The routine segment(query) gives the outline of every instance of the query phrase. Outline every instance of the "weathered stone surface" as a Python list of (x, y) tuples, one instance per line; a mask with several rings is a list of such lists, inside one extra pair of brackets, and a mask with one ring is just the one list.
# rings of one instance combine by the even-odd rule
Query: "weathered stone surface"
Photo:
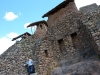
[(62, 21), (63, 18), (67, 15), (74, 11), (75, 12), (79, 13), (79, 12), (74, 2), (70, 2), (67, 6), (66, 4), (66, 7), (61, 9), (55, 13), (51, 15), (50, 14), (47, 21), (48, 25), (49, 26), (53, 26), (54, 24), (53, 23), (57, 21), (57, 20)]
[(95, 12), (97, 12), (99, 9), (97, 4), (95, 3), (87, 6), (85, 6), (80, 8), (80, 12), (84, 14)]

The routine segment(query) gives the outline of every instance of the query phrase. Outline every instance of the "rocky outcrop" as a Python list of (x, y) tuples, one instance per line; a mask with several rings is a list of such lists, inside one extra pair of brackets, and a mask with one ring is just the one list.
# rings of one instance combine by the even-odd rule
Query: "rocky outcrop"
[(75, 64), (76, 63), (72, 64), (74, 63), (70, 60), (64, 60), (62, 61), (61, 61), (59, 65), (57, 66), (59, 67), (57, 67), (52, 71), (51, 75), (100, 75), (100, 62), (95, 60), (96, 61), (91, 60), (87, 60), (80, 62), (79, 62)]

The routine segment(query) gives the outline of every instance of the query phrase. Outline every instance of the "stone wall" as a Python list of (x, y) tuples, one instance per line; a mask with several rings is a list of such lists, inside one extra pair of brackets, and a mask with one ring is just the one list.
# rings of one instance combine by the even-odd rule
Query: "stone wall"
[(53, 14), (48, 16), (48, 21), (47, 22), (49, 26), (53, 26), (55, 22), (59, 20), (59, 21), (63, 21), (61, 20), (67, 15), (73, 11), (76, 12), (78, 12), (78, 10), (74, 2), (71, 2), (63, 8), (59, 10), (55, 13)]
[[(89, 30), (91, 34), (92, 35), (95, 42), (98, 47), (97, 51), (96, 49), (98, 55), (99, 54), (100, 54), (99, 50), (100, 52), (100, 21), (99, 23), (100, 19), (100, 7), (98, 6), (97, 8), (97, 5), (93, 4), (93, 5), (89, 5), (93, 7), (94, 6), (94, 9), (92, 9), (96, 11), (91, 11), (90, 13), (90, 9), (87, 14), (82, 13), (85, 15), (81, 17), (83, 18), (81, 18), (83, 23), (84, 23), (84, 24)], [(81, 10), (84, 10), (85, 13), (85, 11), (84, 9), (86, 9), (88, 9), (88, 5), (87, 7), (85, 7), (82, 9), (81, 7)], [(86, 12), (88, 11), (86, 10), (86, 11)], [(95, 7), (96, 7), (96, 8), (95, 9)]]
[[(63, 18), (61, 22), (60, 20), (58, 23), (58, 21), (55, 23), (54, 24), (51, 28), (50, 26), (48, 30), (47, 34), (48, 32), (47, 36), (49, 39), (57, 41), (61, 39), (63, 39), (65, 43), (64, 42), (66, 49), (66, 51), (69, 50), (71, 51), (69, 53), (71, 58), (71, 56), (75, 57), (74, 55), (77, 51), (78, 50), (79, 50), (82, 51), (80, 50), (84, 51), (80, 53), (84, 53), (86, 49), (87, 50), (89, 47), (91, 51), (89, 52), (92, 52), (97, 49), (95, 46), (95, 43), (90, 41), (94, 41), (89, 30), (88, 29), (85, 25), (82, 25), (81, 29), (80, 30), (79, 25), (81, 24), (77, 23), (78, 19), (80, 19), (82, 14), (74, 13), (75, 12), (71, 13)], [(75, 49), (71, 35), (73, 34), (76, 33), (77, 35), (77, 39), (81, 39), (79, 40), (81, 41), (78, 40), (78, 41), (76, 40), (77, 43), (79, 42), (81, 44), (77, 44), (79, 46)], [(71, 46), (69, 47), (67, 47), (68, 44), (69, 45)], [(70, 39), (67, 38), (68, 36), (69, 38)], [(93, 50), (93, 51), (91, 50), (92, 48)], [(60, 47), (55, 47), (58, 48)], [(65, 44), (67, 43), (67, 45)], [(91, 47), (92, 46), (94, 47)], [(71, 52), (73, 53), (70, 53)]]
[[(96, 44), (93, 38), (93, 35), (92, 37), (90, 30), (86, 27), (88, 26), (86, 26), (81, 22), (80, 21), (79, 19), (78, 21), (78, 25), (79, 25), (78, 30), (79, 28), (78, 34), (79, 36), (77, 44), (78, 42), (79, 44), (79, 48), (77, 49), (79, 49), (78, 53), (79, 51), (79, 56), (83, 58), (87, 58), (92, 56), (96, 54), (97, 49), (98, 49)], [(79, 22), (80, 22), (80, 23), (79, 23)]]
[[(55, 21), (57, 22), (52, 22), (52, 26), (48, 28), (48, 31), (47, 34), (48, 32), (47, 37), (51, 39), (52, 38), (52, 40), (57, 39), (61, 39), (63, 36), (74, 33), (76, 30), (77, 32), (77, 23), (78, 17), (81, 15), (76, 13), (72, 12), (74, 13), (67, 14), (69, 15), (64, 16), (64, 19), (63, 17), (61, 21), (57, 20)], [(51, 35), (52, 37), (50, 37)], [(50, 35), (50, 36), (49, 37), (49, 35)]]
[(35, 51), (37, 52), (35, 52), (39, 59), (38, 62), (39, 60), (39, 67), (38, 70), (39, 68), (38, 74), (41, 75), (47, 75), (49, 65), (53, 59), (52, 60), (53, 54), (50, 41), (48, 41), (44, 39), (45, 40), (41, 40), (41, 42), (39, 46), (39, 49)]
[(36, 38), (41, 37), (41, 38), (45, 37), (47, 30), (47, 26), (44, 24), (39, 24), (37, 27), (36, 31), (34, 33), (35, 37), (38, 37)]

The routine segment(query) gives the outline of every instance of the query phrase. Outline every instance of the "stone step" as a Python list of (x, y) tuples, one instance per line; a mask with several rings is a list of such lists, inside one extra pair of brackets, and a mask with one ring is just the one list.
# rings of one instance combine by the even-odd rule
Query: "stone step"
[(32, 73), (34, 74), (29, 74), (32, 75), (37, 75), (37, 73)]

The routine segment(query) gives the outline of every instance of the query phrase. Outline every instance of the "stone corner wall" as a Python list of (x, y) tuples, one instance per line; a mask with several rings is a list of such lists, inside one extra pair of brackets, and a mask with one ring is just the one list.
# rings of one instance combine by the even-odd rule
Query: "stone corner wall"
[(98, 12), (98, 10), (95, 12), (93, 12), (89, 14), (90, 13), (83, 15), (83, 17), (81, 19), (83, 23), (88, 29), (95, 43), (95, 44), (97, 47), (96, 53), (99, 54), (100, 54), (100, 12)]
[(36, 31), (34, 32), (34, 36), (38, 38), (44, 38), (46, 34), (47, 30), (47, 26), (44, 24), (39, 24), (37, 27)]

